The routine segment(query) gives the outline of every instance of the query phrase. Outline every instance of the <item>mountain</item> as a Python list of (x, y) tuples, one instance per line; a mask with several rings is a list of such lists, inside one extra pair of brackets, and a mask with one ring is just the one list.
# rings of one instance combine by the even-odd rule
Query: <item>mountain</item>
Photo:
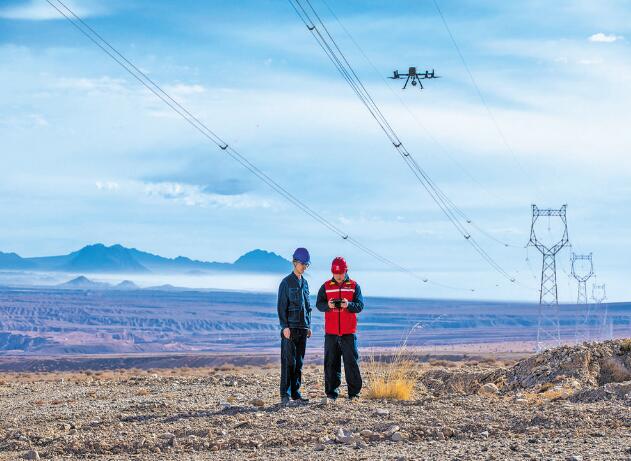
[(289, 272), (291, 265), (289, 261), (274, 253), (258, 249), (249, 252), (240, 257), (233, 263), (199, 261), (181, 256), (169, 258), (116, 244), (108, 247), (100, 243), (86, 246), (77, 251), (64, 255), (26, 258), (22, 258), (14, 253), (0, 253), (0, 269), (29, 269), (35, 271), (54, 271), (72, 273), (118, 273), (122, 274), (151, 272), (168, 274), (175, 273), (191, 275), (203, 275), (208, 272), (222, 272), (227, 271), (277, 273)]
[(137, 290), (141, 288), (132, 281), (128, 280), (125, 280), (114, 286), (114, 289), (121, 290)]
[(244, 271), (261, 272), (288, 272), (290, 267), (289, 261), (272, 252), (268, 252), (263, 250), (258, 249), (249, 252), (237, 259), (234, 263), (234, 267)]
[(77, 289), (106, 289), (111, 287), (108, 283), (95, 282), (89, 279), (84, 276), (80, 276), (76, 278), (64, 283), (57, 285), (58, 288)]
[(4, 269), (29, 269), (34, 268), (35, 264), (28, 260), (21, 257), (15, 253), (6, 253), (0, 252), (0, 267)]
[(134, 273), (149, 272), (149, 270), (135, 259), (130, 250), (120, 245), (115, 245), (107, 247), (102, 244), (88, 245), (75, 253), (72, 259), (59, 268), (65, 272), (95, 272), (118, 273)]

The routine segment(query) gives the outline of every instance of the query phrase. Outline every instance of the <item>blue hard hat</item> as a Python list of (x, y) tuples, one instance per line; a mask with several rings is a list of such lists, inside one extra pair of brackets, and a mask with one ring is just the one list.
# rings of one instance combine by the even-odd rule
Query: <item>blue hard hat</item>
[(307, 249), (305, 248), (297, 248), (293, 254), (293, 260), (299, 261), (300, 262), (304, 264), (310, 264), (310, 255)]

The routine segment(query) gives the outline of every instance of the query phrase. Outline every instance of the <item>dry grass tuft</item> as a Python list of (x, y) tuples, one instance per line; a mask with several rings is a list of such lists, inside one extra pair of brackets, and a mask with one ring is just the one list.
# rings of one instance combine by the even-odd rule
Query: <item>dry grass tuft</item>
[(564, 400), (569, 398), (575, 393), (575, 389), (568, 387), (552, 387), (542, 391), (541, 390), (537, 393), (526, 393), (524, 396), (527, 400), (536, 403), (542, 403), (546, 401), (551, 401)]
[(441, 359), (430, 360), (429, 363), (430, 365), (436, 367), (441, 367), (452, 368), (459, 367), (457, 363), (452, 361)]
[(617, 360), (612, 358), (609, 358), (602, 363), (601, 368), (601, 375), (606, 378), (603, 380), (606, 382), (623, 382), (631, 380), (631, 372), (624, 364)]
[(410, 400), (412, 396), (414, 386), (414, 382), (408, 379), (403, 378), (401, 379), (388, 380), (382, 379), (378, 379), (371, 383), (367, 396), (369, 399), (389, 399), (405, 401)]

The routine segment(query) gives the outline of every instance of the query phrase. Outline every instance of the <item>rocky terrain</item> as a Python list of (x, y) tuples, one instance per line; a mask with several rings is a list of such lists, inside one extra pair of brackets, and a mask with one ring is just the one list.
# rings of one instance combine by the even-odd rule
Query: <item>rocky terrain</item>
[[(140, 459), (323, 459), (523, 460), (631, 460), (631, 340), (621, 340), (555, 349), (514, 363), (437, 361), (407, 366), (405, 375), (416, 383), (412, 401), (367, 400), (327, 402), (322, 400), (322, 368), (310, 364), (305, 373), (305, 394), (312, 399), (309, 404), (283, 407), (277, 403), (277, 366), (260, 367), (109, 371), (76, 373), (0, 374), (0, 459)], [(364, 372), (369, 375), (370, 362), (364, 361)]]

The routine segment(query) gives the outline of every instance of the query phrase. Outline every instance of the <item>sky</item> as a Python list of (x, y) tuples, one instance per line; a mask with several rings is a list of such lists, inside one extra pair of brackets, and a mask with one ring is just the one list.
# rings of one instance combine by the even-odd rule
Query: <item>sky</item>
[[(631, 6), (625, 1), (437, 1), (489, 109), (482, 103), (432, 1), (328, 1), (340, 24), (322, 0), (312, 2), (365, 84), (413, 155), (450, 199), (475, 222), (474, 238), (518, 283), (510, 283), (484, 261), (457, 232), (425, 192), (295, 14), (288, 1), (217, 1), (71, 0), (68, 5), (137, 66), (247, 158), (317, 212), (374, 251), (432, 282), (426, 283), (394, 270), (350, 245), (294, 207), (190, 127), (59, 15), (45, 0), (0, 0), (0, 201), (4, 218), (0, 230), (0, 251), (12, 251), (26, 257), (69, 253), (89, 243), (122, 244), (170, 257), (181, 255), (203, 260), (232, 261), (253, 248), (262, 248), (289, 257), (297, 245), (311, 249), (314, 279), (323, 278), (333, 256), (344, 255), (365, 293), (405, 296), (537, 300), (542, 255), (524, 247), (530, 238), (531, 204), (554, 209), (566, 203), (571, 246), (558, 253), (560, 302), (576, 299), (576, 284), (568, 278), (570, 252), (593, 253), (595, 282), (606, 283), (609, 301), (628, 301), (631, 252), (630, 182)], [(443, 78), (426, 82), (423, 92), (383, 78), (411, 66), (434, 70)], [(558, 222), (541, 220), (537, 235), (552, 242), (558, 235)]]

